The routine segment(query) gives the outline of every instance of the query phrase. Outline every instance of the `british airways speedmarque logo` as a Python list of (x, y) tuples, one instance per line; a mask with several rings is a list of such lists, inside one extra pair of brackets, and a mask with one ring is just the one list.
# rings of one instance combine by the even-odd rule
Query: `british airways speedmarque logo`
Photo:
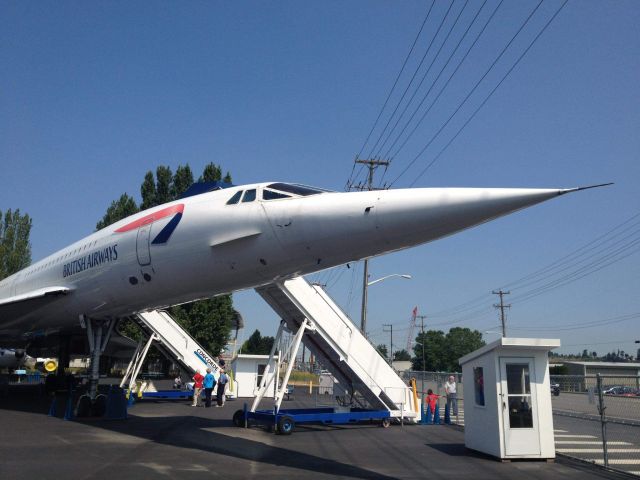
[(184, 204), (177, 204), (157, 211), (140, 218), (121, 227), (114, 231), (118, 233), (121, 233), (134, 230), (144, 225), (149, 224), (170, 216), (173, 215), (173, 217), (161, 231), (156, 236), (151, 243), (154, 244), (162, 244), (167, 243), (170, 237), (178, 225), (182, 217), (184, 209)]

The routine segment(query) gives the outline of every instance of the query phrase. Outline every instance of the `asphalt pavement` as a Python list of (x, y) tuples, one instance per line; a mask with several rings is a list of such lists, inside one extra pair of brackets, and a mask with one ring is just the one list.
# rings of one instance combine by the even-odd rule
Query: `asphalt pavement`
[[(184, 401), (143, 401), (131, 407), (128, 420), (80, 419), (69, 421), (47, 415), (51, 400), (32, 389), (12, 390), (9, 397), (0, 399), (0, 478), (77, 479), (182, 478), (302, 478), (407, 479), (431, 477), (482, 479), (575, 479), (620, 478), (612, 473), (564, 460), (549, 463), (542, 461), (516, 461), (504, 463), (465, 448), (463, 430), (454, 426), (392, 426), (386, 429), (376, 425), (366, 425), (297, 427), (294, 433), (288, 436), (276, 435), (259, 426), (247, 429), (234, 427), (231, 421), (233, 413), (242, 407), (243, 400), (228, 401), (224, 408), (194, 408)], [(293, 408), (311, 405), (313, 398), (298, 394), (286, 407)]]

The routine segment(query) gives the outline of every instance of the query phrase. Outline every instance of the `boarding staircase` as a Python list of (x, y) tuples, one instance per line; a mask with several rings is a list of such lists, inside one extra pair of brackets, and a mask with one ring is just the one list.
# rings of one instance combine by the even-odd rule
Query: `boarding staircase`
[[(351, 395), (360, 394), (373, 409), (389, 410), (391, 416), (416, 422), (420, 420), (421, 410), (420, 402), (414, 390), (408, 386), (403, 381), (360, 331), (319, 285), (310, 285), (302, 276), (292, 279), (263, 286), (256, 290), (281, 318), (289, 331), (296, 334), (293, 342), (298, 339), (311, 351), (325, 368), (330, 371), (343, 387), (351, 391)], [(283, 389), (288, 380), (285, 375)], [(275, 394), (278, 402), (279, 395)]]
[(155, 346), (165, 357), (177, 361), (181, 369), (191, 376), (198, 370), (202, 373), (209, 367), (217, 382), (220, 367), (209, 353), (203, 349), (166, 311), (158, 310), (139, 312), (133, 319), (141, 328), (146, 338), (140, 342), (121, 382), (121, 389), (127, 385), (130, 391), (137, 391), (136, 380), (145, 358), (151, 345), (155, 342)]

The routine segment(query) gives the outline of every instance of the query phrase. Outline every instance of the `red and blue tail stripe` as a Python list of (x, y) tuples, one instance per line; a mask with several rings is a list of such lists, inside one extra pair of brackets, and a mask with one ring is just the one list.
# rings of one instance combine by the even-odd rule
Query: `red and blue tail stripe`
[(153, 244), (162, 244), (167, 243), (171, 235), (178, 225), (182, 217), (184, 209), (184, 204), (177, 204), (157, 211), (140, 218), (121, 227), (115, 230), (115, 232), (120, 233), (130, 231), (173, 215), (173, 217), (151, 242)]

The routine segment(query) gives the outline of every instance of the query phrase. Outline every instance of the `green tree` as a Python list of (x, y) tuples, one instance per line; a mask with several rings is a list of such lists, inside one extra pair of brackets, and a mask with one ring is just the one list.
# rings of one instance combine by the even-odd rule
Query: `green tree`
[(203, 173), (199, 178), (198, 182), (205, 182), (222, 181), (228, 183), (232, 183), (232, 179), (230, 174), (228, 171), (225, 175), (223, 179), (221, 167), (212, 163), (205, 166)]
[(260, 331), (256, 329), (253, 333), (243, 344), (241, 348), (242, 354), (268, 355), (270, 352), (272, 347), (275, 340), (274, 337), (267, 336), (263, 337), (260, 333)]
[(171, 191), (173, 199), (177, 199), (194, 183), (193, 174), (188, 164), (187, 165), (178, 167), (175, 173), (171, 187)]
[(104, 228), (114, 223), (138, 212), (139, 210), (134, 199), (125, 193), (123, 193), (119, 199), (111, 203), (102, 219), (96, 225), (96, 229), (99, 230)]
[(464, 328), (456, 327), (451, 329), (446, 335), (441, 331), (430, 330), (417, 336), (414, 351), (414, 357), (412, 361), (412, 368), (419, 371), (423, 370), (422, 345), (424, 342), (424, 369), (427, 371), (443, 371), (450, 372), (459, 371), (459, 366), (458, 359), (463, 356), (485, 345), (480, 331)]
[(387, 360), (388, 360), (388, 350), (386, 345), (384, 344), (380, 344), (376, 346), (376, 350)]
[(141, 186), (141, 192), (142, 202), (140, 206), (140, 210), (145, 210), (154, 206), (158, 204), (156, 201), (156, 185), (153, 173), (149, 170), (145, 175), (145, 177)]
[(394, 354), (394, 361), (407, 361), (411, 360), (411, 355), (405, 350), (407, 349), (400, 349), (402, 350), (395, 351)]
[[(444, 357), (445, 351), (445, 335), (443, 331), (427, 330), (429, 331), (419, 333), (416, 339), (416, 344), (414, 347), (414, 357), (412, 361), (412, 369), (419, 371), (443, 371), (445, 363)], [(424, 359), (422, 355), (423, 347), (424, 343)]]
[(32, 225), (32, 221), (28, 214), (21, 215), (18, 208), (14, 212), (10, 209), (3, 215), (0, 210), (0, 279), (7, 277), (28, 266), (31, 262), (31, 247), (29, 238)]
[(446, 364), (444, 370), (451, 372), (456, 372), (460, 371), (459, 358), (460, 358), (480, 348), (486, 344), (482, 338), (482, 333), (477, 330), (472, 330), (468, 328), (455, 327), (449, 330), (446, 336)]
[(212, 355), (218, 356), (228, 341), (231, 330), (232, 322), (235, 317), (231, 295), (225, 295), (210, 299), (181, 305), (171, 308), (171, 315), (193, 336), (196, 341)]
[(176, 199), (172, 194), (172, 190), (173, 176), (170, 167), (166, 166), (159, 166), (156, 170), (156, 193), (155, 202), (152, 206), (163, 204)]

